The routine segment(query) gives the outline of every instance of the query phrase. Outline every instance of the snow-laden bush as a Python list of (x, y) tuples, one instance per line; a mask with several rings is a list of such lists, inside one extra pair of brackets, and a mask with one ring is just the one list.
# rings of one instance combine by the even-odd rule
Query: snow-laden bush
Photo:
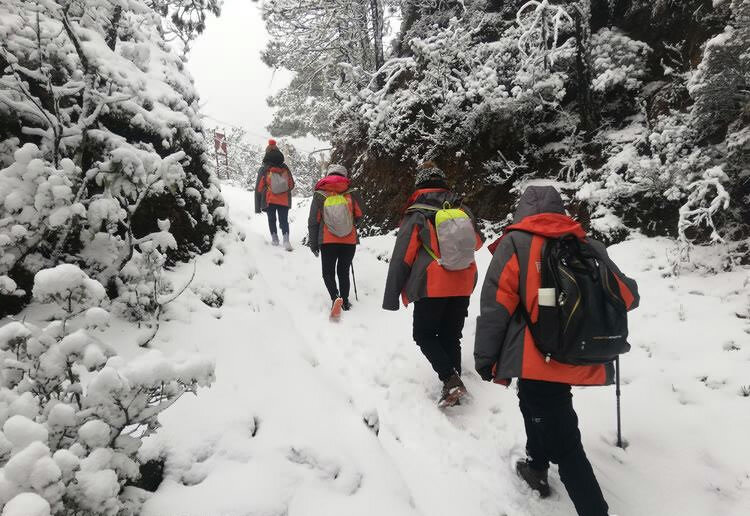
[(631, 92), (640, 89), (642, 85), (642, 81), (648, 73), (648, 59), (651, 49), (647, 43), (634, 40), (618, 29), (603, 28), (591, 36), (591, 49), (593, 70), (592, 87), (594, 91), (604, 94), (619, 90)]
[[(0, 274), (12, 278), (21, 291), (31, 292), (29, 280), (40, 269), (74, 261), (102, 283), (108, 284), (132, 257), (143, 237), (158, 231), (158, 220), (169, 219), (175, 246), (170, 246), (168, 256), (171, 260), (188, 258), (193, 252), (209, 250), (215, 230), (226, 225), (217, 178), (209, 170), (197, 95), (183, 62), (164, 39), (161, 15), (170, 14), (172, 2), (125, 2), (0, 2), (0, 159)], [(1, 312), (20, 309), (18, 301), (2, 304)]]
[(0, 504), (5, 507), (3, 515), (137, 515), (143, 495), (128, 485), (139, 477), (139, 466), (136, 457), (142, 438), (158, 429), (158, 415), (184, 394), (212, 384), (214, 365), (209, 361), (195, 356), (171, 360), (154, 350), (128, 361), (121, 358), (97, 336), (97, 329), (107, 325), (107, 311), (97, 305), (104, 297), (104, 288), (73, 265), (63, 265), (51, 270), (41, 270), (35, 277), (34, 294), (38, 301), (56, 304), (64, 315), (41, 328), (15, 321), (0, 327)]
[[(695, 144), (695, 134), (688, 122), (688, 114), (674, 113), (660, 118), (649, 131), (640, 127), (638, 122), (623, 131), (637, 133), (642, 130), (643, 134), (636, 140), (627, 140), (621, 143), (608, 142), (610, 155), (602, 167), (597, 170), (587, 170), (578, 177), (576, 198), (590, 205), (593, 228), (608, 228), (600, 235), (607, 237), (611, 234), (621, 234), (629, 228), (619, 217), (623, 215), (634, 221), (650, 219), (649, 224), (639, 223), (649, 232), (650, 226), (662, 225), (669, 235), (678, 236), (679, 207), (684, 203), (691, 191), (691, 185), (700, 179), (704, 172), (711, 167), (711, 159), (704, 149)], [(663, 208), (672, 213), (669, 220), (661, 220), (665, 215), (653, 216), (654, 212)]]
[(680, 208), (678, 229), (681, 244), (685, 247), (689, 246), (690, 240), (688, 233), (689, 229), (695, 229), (705, 225), (710, 231), (710, 238), (711, 243), (724, 242), (716, 227), (714, 218), (719, 212), (728, 208), (730, 203), (730, 197), (725, 187), (729, 179), (722, 167), (716, 166), (705, 171), (701, 178), (688, 186), (690, 193), (684, 205)]

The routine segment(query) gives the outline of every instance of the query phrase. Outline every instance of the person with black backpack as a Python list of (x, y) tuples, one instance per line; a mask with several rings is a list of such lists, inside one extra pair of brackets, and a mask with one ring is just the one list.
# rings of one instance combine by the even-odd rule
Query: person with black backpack
[(285, 159), (275, 140), (270, 139), (260, 168), (259, 168), (255, 186), (255, 213), (266, 212), (273, 245), (278, 247), (279, 241), (277, 230), (277, 219), (282, 233), (283, 243), (287, 251), (292, 251), (289, 234), (288, 213), (291, 205), (292, 191), (295, 185), (293, 176), (289, 168), (285, 163)]
[(395, 311), (399, 309), (399, 296), (405, 306), (414, 302), (413, 325), (413, 338), (444, 384), (438, 406), (445, 407), (455, 405), (467, 392), (461, 378), (461, 340), (465, 319), (468, 315), (469, 300), (477, 281), (477, 267), (473, 255), (482, 245), (483, 240), (470, 211), (462, 204), (460, 196), (450, 190), (444, 172), (430, 161), (421, 166), (416, 175), (416, 189), (407, 202), (390, 262), (384, 296), (383, 309)]
[(308, 245), (315, 256), (321, 255), (323, 280), (332, 301), (331, 316), (332, 321), (338, 319), (342, 309), (348, 312), (351, 308), (349, 275), (359, 239), (356, 224), (363, 215), (360, 199), (356, 191), (350, 188), (350, 182), (347, 169), (340, 164), (332, 164), (328, 167), (327, 175), (316, 184), (308, 219)]
[(638, 307), (639, 299), (636, 282), (625, 276), (609, 258), (604, 245), (588, 237), (579, 223), (567, 216), (560, 193), (551, 186), (529, 186), (521, 197), (513, 223), (490, 249), (493, 255), (482, 289), (474, 352), (476, 370), (484, 380), (509, 385), (512, 378), (518, 378), (518, 396), (527, 436), (527, 458), (516, 463), (517, 474), (544, 498), (550, 495), (547, 473), (550, 462), (558, 464), (560, 478), (580, 516), (607, 516), (608, 507), (582, 445), (577, 416), (573, 408), (571, 386), (610, 385), (614, 379), (614, 359), (630, 349), (627, 341), (627, 311)]

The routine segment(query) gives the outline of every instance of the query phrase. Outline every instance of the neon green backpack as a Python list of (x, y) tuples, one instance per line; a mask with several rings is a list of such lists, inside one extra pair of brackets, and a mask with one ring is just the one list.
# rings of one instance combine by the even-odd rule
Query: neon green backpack
[(352, 233), (354, 226), (353, 214), (348, 201), (345, 196), (349, 191), (339, 194), (323, 194), (325, 197), (322, 213), (322, 218), (324, 223), (331, 233), (337, 237), (342, 238), (346, 237)]
[(475, 263), (476, 234), (473, 222), (466, 212), (459, 208), (453, 208), (446, 202), (442, 209), (426, 204), (416, 204), (411, 206), (410, 210), (423, 210), (435, 212), (435, 225), (440, 254), (440, 258), (425, 242), (423, 245), (428, 254), (447, 270), (454, 271), (465, 270)]

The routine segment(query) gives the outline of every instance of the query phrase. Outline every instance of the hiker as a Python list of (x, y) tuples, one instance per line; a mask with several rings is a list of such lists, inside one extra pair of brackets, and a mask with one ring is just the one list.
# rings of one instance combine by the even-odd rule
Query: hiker
[(465, 319), (468, 315), (469, 300), (477, 281), (477, 270), (473, 252), (482, 246), (482, 238), (471, 213), (462, 203), (460, 197), (449, 189), (445, 173), (432, 162), (426, 162), (416, 172), (416, 188), (406, 204), (389, 267), (383, 303), (383, 309), (394, 311), (399, 310), (399, 295), (405, 306), (414, 302), (413, 325), (413, 338), (444, 384), (438, 406), (443, 407), (455, 405), (467, 392), (461, 378), (461, 341)]
[[(513, 221), (499, 241), (489, 247), (493, 255), (482, 289), (474, 352), (476, 370), (484, 380), (509, 385), (512, 378), (518, 378), (518, 395), (527, 437), (526, 450), (527, 458), (516, 463), (517, 474), (544, 498), (550, 495), (547, 473), (550, 462), (558, 464), (560, 477), (580, 516), (607, 516), (608, 507), (582, 445), (577, 416), (572, 404), (571, 386), (610, 385), (614, 378), (613, 357), (607, 355), (608, 362), (598, 363), (598, 352), (605, 358), (605, 348), (583, 340), (579, 347), (565, 348), (560, 344), (572, 337), (567, 326), (587, 327), (595, 323), (601, 311), (617, 306), (625, 319), (627, 310), (637, 307), (639, 300), (636, 282), (622, 274), (608, 256), (604, 245), (587, 237), (581, 225), (566, 215), (562, 199), (557, 190), (550, 186), (529, 186), (521, 197)], [(575, 287), (586, 288), (588, 302), (579, 303), (580, 297), (568, 299), (570, 285), (548, 288), (547, 278), (555, 274), (572, 276), (582, 272), (586, 277)], [(616, 335), (608, 333), (600, 339), (609, 339), (601, 346), (617, 345), (619, 349), (607, 351), (615, 354), (629, 350), (626, 327)], [(559, 313), (564, 309), (570, 311), (566, 325), (560, 325)], [(606, 293), (610, 300), (595, 297), (596, 292)], [(573, 253), (554, 263), (564, 252)], [(571, 273), (571, 267), (580, 267)]]
[(285, 162), (284, 155), (279, 149), (275, 140), (270, 139), (256, 180), (255, 191), (255, 213), (266, 211), (273, 245), (278, 247), (279, 241), (277, 230), (277, 219), (282, 233), (284, 246), (288, 252), (292, 250), (289, 235), (288, 213), (291, 205), (291, 193), (295, 185), (294, 179), (291, 172)]
[[(340, 164), (331, 164), (327, 170), (327, 175), (316, 184), (308, 220), (308, 245), (315, 256), (322, 256), (322, 273), (324, 282), (332, 301), (332, 318), (338, 317), (341, 310), (347, 311), (351, 310), (349, 273), (359, 240), (356, 225), (363, 214), (359, 197), (354, 190), (350, 190), (350, 182), (347, 169)], [(338, 286), (336, 279), (338, 275)]]

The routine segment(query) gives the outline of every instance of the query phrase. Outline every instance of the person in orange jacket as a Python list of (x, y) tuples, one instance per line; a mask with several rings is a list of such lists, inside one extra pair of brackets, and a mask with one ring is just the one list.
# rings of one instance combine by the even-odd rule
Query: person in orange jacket
[[(308, 245), (315, 256), (321, 255), (323, 280), (333, 303), (332, 314), (337, 316), (337, 306), (346, 311), (352, 309), (349, 298), (350, 288), (349, 274), (359, 240), (356, 225), (363, 215), (360, 198), (356, 192), (350, 188), (350, 181), (347, 170), (343, 165), (333, 164), (328, 167), (327, 176), (316, 184), (308, 220)], [(336, 281), (338, 275), (338, 286)]]
[(292, 250), (289, 234), (288, 214), (291, 203), (292, 191), (295, 185), (292, 173), (285, 163), (284, 155), (279, 149), (275, 140), (270, 139), (266, 149), (262, 164), (258, 171), (255, 188), (255, 213), (266, 212), (273, 246), (280, 245), (277, 230), (277, 219), (282, 232), (283, 244), (288, 251)]
[(610, 259), (603, 244), (587, 237), (580, 224), (566, 215), (562, 199), (556, 189), (550, 186), (529, 186), (522, 195), (513, 222), (499, 241), (489, 247), (493, 256), (483, 284), (475, 341), (475, 368), (484, 380), (509, 385), (511, 378), (518, 378), (518, 396), (527, 436), (527, 459), (517, 462), (516, 467), (517, 474), (544, 498), (550, 494), (547, 473), (550, 461), (558, 464), (560, 477), (579, 514), (583, 516), (608, 516), (608, 507), (582, 445), (577, 416), (572, 405), (571, 385), (587, 386), (611, 384), (614, 380), (614, 367), (612, 363), (589, 365), (572, 365), (551, 360), (537, 348), (526, 318), (533, 323), (538, 322), (542, 259), (548, 239), (572, 236), (591, 245), (598, 257), (614, 275), (620, 295), (627, 310), (637, 307), (639, 300), (637, 283), (624, 275)]
[(461, 340), (465, 319), (468, 315), (469, 300), (477, 281), (477, 268), (475, 263), (463, 270), (447, 270), (434, 255), (439, 248), (435, 225), (435, 211), (447, 205), (461, 209), (471, 218), (476, 236), (476, 250), (482, 246), (482, 237), (470, 212), (461, 202), (461, 197), (449, 189), (445, 173), (431, 162), (427, 162), (416, 173), (416, 189), (408, 200), (400, 226), (389, 267), (383, 302), (383, 309), (395, 311), (399, 309), (399, 297), (405, 306), (414, 302), (413, 323), (413, 338), (443, 383), (439, 406), (453, 406), (467, 391), (461, 379)]

